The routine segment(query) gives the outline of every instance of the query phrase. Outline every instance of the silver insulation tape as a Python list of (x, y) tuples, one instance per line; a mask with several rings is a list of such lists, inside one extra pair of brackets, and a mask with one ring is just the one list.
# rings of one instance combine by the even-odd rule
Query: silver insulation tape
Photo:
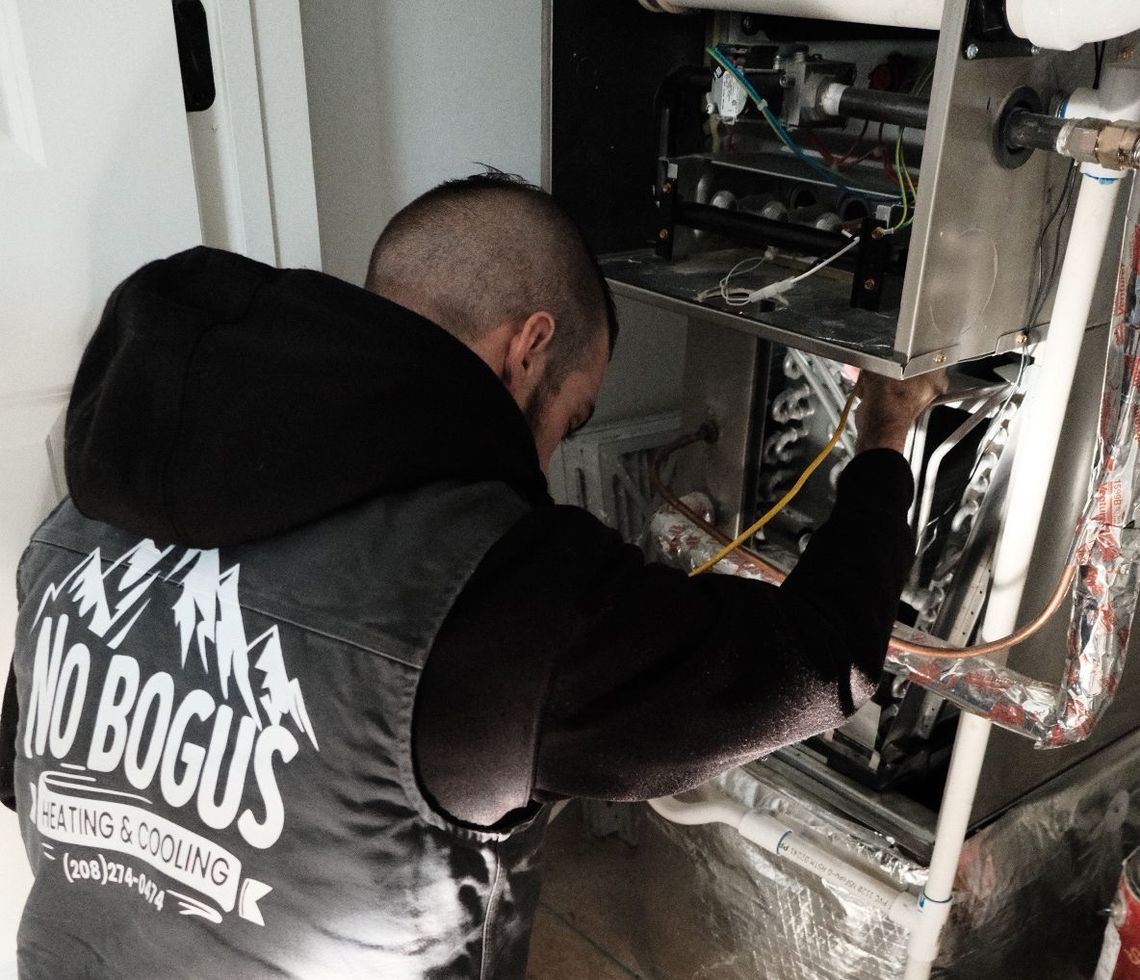
[(1043, 683), (986, 658), (941, 661), (890, 651), (886, 669), (903, 674), (965, 709), (984, 716), (1003, 727), (1031, 737), (1039, 749), (1059, 747), (1085, 740), (1112, 700), (1123, 669), (1136, 601), (1140, 533), (1136, 528), (1140, 499), (1140, 190), (1133, 183), (1107, 349), (1097, 449), (1088, 500), (1077, 528), (1069, 562), (1079, 565), (1073, 591), (1065, 670), (1059, 684)]
[[(638, 900), (628, 929), (638, 942), (638, 964), (659, 980), (754, 980), (759, 976), (783, 980), (879, 980), (904, 974), (908, 935), (879, 909), (752, 844), (724, 825), (676, 826), (641, 807), (640, 845), (629, 850)], [(1123, 858), (1140, 838), (1140, 772), (1135, 765), (1140, 732), (1134, 732), (1092, 759), (1057, 776), (965, 841), (955, 887), (955, 900), (933, 976), (945, 980), (1031, 975), (1053, 978), (1088, 977)], [(888, 836), (822, 802), (810, 782), (788, 779), (793, 768), (755, 764), (728, 772), (714, 781), (721, 791), (899, 889), (918, 894), (926, 882), (925, 864)]]

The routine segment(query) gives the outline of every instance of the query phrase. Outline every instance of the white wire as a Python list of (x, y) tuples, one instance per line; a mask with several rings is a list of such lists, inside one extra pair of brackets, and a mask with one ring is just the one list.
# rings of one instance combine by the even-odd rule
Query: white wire
[(835, 261), (844, 255), (859, 244), (860, 240), (860, 236), (854, 236), (850, 242), (841, 249), (822, 261), (800, 274), (784, 281), (789, 287), (809, 277)]
[[(741, 307), (768, 298), (782, 298), (783, 294), (800, 282), (816, 273), (840, 258), (859, 244), (861, 237), (855, 236), (843, 248), (798, 275), (773, 283), (755, 290), (749, 290), (743, 287), (730, 287), (729, 284), (734, 276), (753, 271), (765, 261), (766, 257), (754, 257), (743, 260), (732, 267), (715, 287), (705, 290), (697, 295), (697, 301), (704, 301), (715, 296), (719, 295), (728, 306)], [(742, 267), (752, 262), (750, 267), (742, 272)]]
[(767, 252), (765, 255), (749, 257), (738, 262), (720, 279), (717, 285), (699, 293), (697, 297), (698, 301), (704, 301), (715, 296), (720, 296), (730, 305), (746, 305), (735, 301), (730, 297), (742, 295), (750, 295), (751, 291), (741, 287), (729, 288), (730, 281), (736, 276), (746, 274), (754, 271), (768, 259)]

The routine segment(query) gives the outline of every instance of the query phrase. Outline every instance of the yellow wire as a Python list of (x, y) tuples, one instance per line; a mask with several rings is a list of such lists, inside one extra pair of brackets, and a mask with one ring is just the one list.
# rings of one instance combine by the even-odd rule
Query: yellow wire
[(852, 390), (843, 408), (836, 429), (827, 444), (805, 469), (787, 493), (767, 512), (758, 520), (710, 558), (689, 573), (689, 577), (694, 577), (712, 568), (731, 552), (743, 544), (782, 511), (800, 491), (806, 482), (832, 451), (841, 438), (846, 428), (847, 420), (856, 396), (856, 391)]
[(899, 184), (901, 201), (903, 210), (899, 222), (890, 230), (894, 231), (901, 229), (906, 222), (909, 212), (909, 204), (904, 174), (904, 158), (902, 152), (902, 133), (901, 128), (896, 142), (895, 161), (896, 177)]
[(907, 183), (910, 189), (911, 195), (914, 205), (907, 223), (908, 224), (912, 223), (915, 217), (917, 201), (917, 190), (906, 162), (904, 153), (902, 158), (903, 168)]

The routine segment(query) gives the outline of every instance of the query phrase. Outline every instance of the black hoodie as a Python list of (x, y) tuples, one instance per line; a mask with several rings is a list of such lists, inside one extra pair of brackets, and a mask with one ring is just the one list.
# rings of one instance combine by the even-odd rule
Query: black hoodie
[[(584, 511), (551, 504), (527, 424), (505, 387), (481, 359), (439, 327), (400, 306), (318, 272), (275, 269), (229, 253), (199, 248), (145, 266), (114, 291), (80, 366), (67, 415), (66, 465), (72, 500), (86, 516), (159, 540), (195, 547), (226, 546), (275, 535), (369, 497), (449, 480), (507, 482), (533, 509), (488, 554), (453, 608), (433, 648), (416, 701), (414, 747), (420, 783), (441, 809), (460, 821), (488, 827), (529, 803), (574, 795), (621, 800), (643, 799), (695, 786), (720, 771), (840, 724), (875, 687), (914, 543), (905, 518), (914, 486), (902, 456), (880, 449), (854, 458), (840, 480), (836, 508), (782, 588), (714, 575), (695, 578), (650, 562)], [(16, 710), (13, 690), (5, 699), (0, 747), (0, 795), (9, 793)]]

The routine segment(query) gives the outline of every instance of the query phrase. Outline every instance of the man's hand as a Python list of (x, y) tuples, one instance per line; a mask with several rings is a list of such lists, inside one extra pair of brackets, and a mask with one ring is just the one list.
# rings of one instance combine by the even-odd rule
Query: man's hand
[(907, 434), (916, 419), (933, 401), (947, 390), (948, 381), (945, 369), (902, 381), (888, 379), (865, 371), (860, 374), (857, 389), (861, 400), (855, 413), (858, 434), (857, 451), (879, 448), (887, 448), (902, 452), (905, 446)]

